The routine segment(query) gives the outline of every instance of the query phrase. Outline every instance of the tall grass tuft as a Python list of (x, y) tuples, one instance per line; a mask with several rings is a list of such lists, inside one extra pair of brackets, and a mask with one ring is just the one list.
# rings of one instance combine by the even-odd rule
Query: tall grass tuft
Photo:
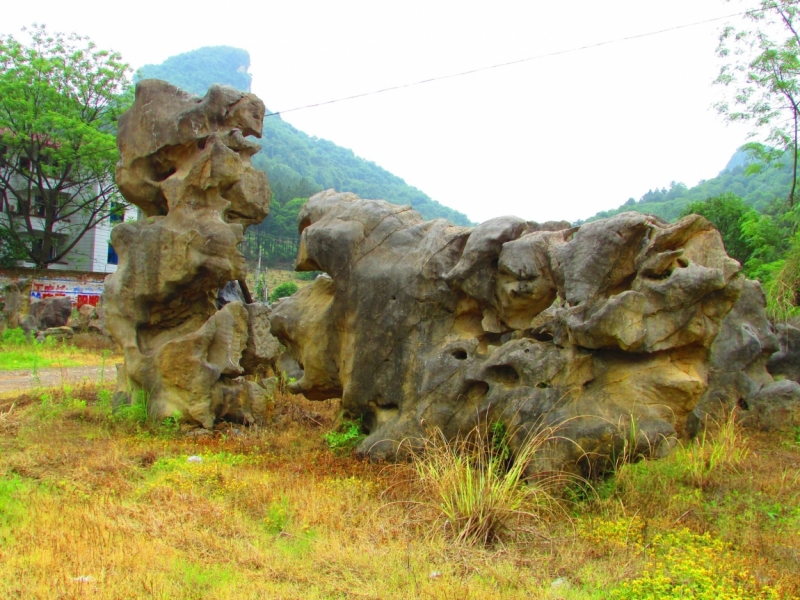
[(494, 425), (490, 427), (478, 426), (465, 435), (449, 440), (437, 427), (412, 456), (412, 464), (427, 500), (425, 504), (431, 508), (444, 530), (457, 544), (469, 547), (494, 545), (516, 538), (519, 532), (534, 532), (547, 517), (558, 511), (559, 501), (552, 492), (564, 482), (564, 474), (527, 478), (538, 452), (554, 437), (554, 428), (542, 428), (526, 436), (523, 443), (512, 453), (508, 447), (506, 427)]
[(725, 467), (735, 469), (745, 461), (750, 451), (746, 440), (742, 434), (741, 427), (736, 418), (738, 408), (734, 407), (732, 411), (728, 413), (719, 422), (707, 416), (707, 421), (701, 433), (689, 444), (678, 453), (678, 460), (682, 463), (688, 477), (696, 487), (706, 487), (714, 473)]

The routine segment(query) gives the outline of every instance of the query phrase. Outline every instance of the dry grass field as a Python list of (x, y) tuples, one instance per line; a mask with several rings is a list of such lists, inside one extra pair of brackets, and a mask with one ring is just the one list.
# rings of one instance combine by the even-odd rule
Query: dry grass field
[[(372, 464), (356, 459), (351, 448), (361, 434), (358, 424), (339, 420), (339, 401), (311, 402), (278, 388), (267, 423), (257, 428), (225, 423), (213, 432), (194, 430), (171, 419), (154, 424), (142, 404), (112, 412), (110, 380), (3, 394), (0, 398), (0, 598), (287, 598), (554, 598), (800, 598), (800, 430), (789, 434), (749, 434), (730, 418), (662, 460), (629, 463), (623, 454), (607, 479), (588, 482), (563, 477), (524, 479), (524, 455), (510, 462), (502, 424), (486, 424), (489, 432), (450, 445), (434, 435), (425, 453), (401, 465)], [(8, 331), (0, 341), (0, 368), (24, 359), (41, 367), (52, 362), (62, 368), (120, 360), (100, 339), (78, 336), (72, 344), (33, 344)], [(544, 432), (532, 441), (531, 452), (552, 433)]]
[[(222, 426), (212, 434), (198, 435), (171, 421), (149, 423), (135, 407), (114, 415), (110, 408), (110, 388), (90, 384), (79, 388), (56, 388), (0, 400), (0, 598), (233, 598), (458, 598), (800, 598), (800, 436), (744, 435), (733, 425), (660, 461), (620, 464), (614, 476), (590, 485), (573, 482), (556, 495), (522, 493), (522, 505), (503, 505), (488, 487), (470, 493), (452, 459), (396, 466), (360, 462), (346, 450), (355, 427), (335, 427), (339, 401), (314, 403), (278, 392), (269, 423), (262, 427)], [(477, 542), (458, 535), (467, 525), (466, 516), (474, 520), (489, 518), (496, 534)], [(444, 510), (454, 502), (464, 513), (455, 516)]]

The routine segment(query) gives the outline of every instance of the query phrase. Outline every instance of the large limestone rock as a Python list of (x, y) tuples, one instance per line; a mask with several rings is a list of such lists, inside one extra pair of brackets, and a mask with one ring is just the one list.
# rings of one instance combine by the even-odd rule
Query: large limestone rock
[[(696, 433), (708, 418), (718, 420), (736, 408), (744, 425), (769, 431), (778, 430), (789, 430), (800, 424), (800, 384), (791, 380), (793, 365), (797, 363), (797, 356), (791, 349), (795, 337), (788, 326), (776, 326), (777, 336), (766, 316), (764, 295), (758, 282), (748, 280), (744, 282), (742, 293), (733, 308), (723, 320), (721, 329), (710, 349), (708, 364), (708, 387), (689, 419), (689, 433)], [(774, 381), (773, 376), (790, 376), (787, 381)]]
[(246, 136), (260, 136), (265, 108), (256, 96), (214, 85), (202, 99), (157, 79), (138, 82), (135, 103), (119, 122), (118, 145), (121, 154), (115, 178), (125, 198), (143, 211), (146, 219), (117, 225), (112, 231), (112, 243), (119, 256), (118, 270), (105, 281), (105, 323), (111, 335), (124, 348), (125, 364), (118, 377), (117, 403), (144, 393), (152, 416), (160, 419), (179, 412), (184, 418), (210, 428), (221, 417), (250, 420), (257, 419), (265, 404), (264, 396), (241, 378), (246, 368), (240, 363), (252, 330), (248, 315), (254, 310), (233, 297), (218, 309), (216, 297), (231, 282), (245, 279), (244, 258), (238, 248), (246, 227), (261, 221), (269, 211), (270, 189), (265, 175), (251, 166), (250, 159), (260, 148)]
[[(300, 213), (301, 242), (295, 268), (329, 274), (276, 305), (271, 316), (272, 333), (288, 348), (278, 365), (299, 377), (290, 387), (313, 400), (340, 397), (349, 414), (360, 417), (369, 434), (358, 450), (374, 459), (394, 459), (403, 441), (412, 444), (434, 426), (451, 437), (480, 423), (504, 421), (520, 440), (526, 431), (543, 424), (560, 426), (561, 440), (553, 443), (545, 466), (590, 471), (596, 457), (612, 456), (632, 442), (627, 451), (657, 456), (668, 452), (678, 437), (697, 427), (703, 407), (735, 388), (754, 400), (772, 380), (763, 365), (773, 349), (759, 288), (739, 275), (740, 265), (726, 254), (719, 234), (703, 217), (692, 215), (672, 224), (634, 212), (572, 228), (566, 223), (537, 224), (510, 217), (496, 218), (470, 230), (440, 220), (425, 222), (410, 208), (328, 191), (314, 195)], [(729, 341), (714, 346), (719, 336)]]

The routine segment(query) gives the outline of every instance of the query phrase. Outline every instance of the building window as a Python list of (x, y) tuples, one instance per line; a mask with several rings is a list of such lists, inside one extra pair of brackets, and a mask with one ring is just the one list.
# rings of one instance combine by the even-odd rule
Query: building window
[[(54, 241), (51, 241), (51, 243), (48, 254), (46, 258), (47, 261), (51, 261), (55, 258), (57, 249)], [(33, 245), (35, 249), (37, 254), (41, 256), (44, 244), (44, 240), (40, 238), (35, 240)]]
[(110, 223), (115, 224), (124, 221), (125, 211), (125, 206), (116, 202), (112, 202), (110, 209)]
[(110, 242), (108, 245), (107, 264), (116, 265), (118, 264), (118, 256)]
[(43, 196), (40, 194), (33, 194), (33, 201), (31, 205), (30, 216), (45, 217), (45, 204)]

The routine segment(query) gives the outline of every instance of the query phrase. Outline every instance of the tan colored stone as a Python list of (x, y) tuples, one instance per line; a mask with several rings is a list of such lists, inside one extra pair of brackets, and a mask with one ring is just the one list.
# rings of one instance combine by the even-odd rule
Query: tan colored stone
[[(252, 329), (261, 333), (268, 325), (250, 324), (248, 310), (260, 315), (260, 311), (234, 300), (217, 309), (216, 294), (230, 282), (245, 279), (244, 257), (238, 249), (247, 226), (261, 221), (268, 212), (270, 192), (266, 176), (251, 166), (250, 158), (260, 147), (245, 136), (260, 135), (265, 106), (254, 95), (215, 85), (202, 100), (160, 80), (145, 80), (137, 84), (135, 104), (119, 121), (117, 182), (123, 195), (147, 215), (147, 219), (118, 224), (112, 232), (112, 242), (120, 258), (117, 272), (105, 279), (105, 323), (112, 337), (122, 346), (125, 358), (124, 377), (118, 383), (118, 393), (130, 395), (129, 389), (145, 390), (150, 415), (158, 419), (179, 414), (185, 419), (211, 429), (218, 418), (257, 421), (252, 408), (259, 410), (264, 406), (240, 376), (246, 372), (240, 362)], [(247, 366), (253, 370), (266, 351), (263, 342)]]
[(312, 197), (300, 213), (301, 243), (295, 268), (321, 270), (329, 274), (276, 305), (271, 316), (272, 332), (288, 349), (278, 364), (299, 378), (290, 388), (314, 400), (341, 397), (344, 410), (360, 417), (369, 434), (357, 450), (375, 459), (395, 459), (402, 442), (411, 444), (435, 426), (450, 438), (481, 423), (506, 422), (516, 445), (528, 430), (541, 424), (558, 425), (560, 437), (542, 457), (540, 467), (577, 469), (585, 474), (608, 467), (608, 458), (624, 451), (657, 457), (670, 452), (678, 437), (691, 432), (696, 410), (708, 393), (710, 373), (709, 351), (744, 286), (738, 264), (727, 256), (720, 237), (707, 220), (695, 215), (671, 224), (633, 212), (574, 228), (565, 223), (542, 226), (511, 217), (496, 218), (473, 229), (455, 227), (443, 221), (424, 222), (414, 211), (329, 190)]

